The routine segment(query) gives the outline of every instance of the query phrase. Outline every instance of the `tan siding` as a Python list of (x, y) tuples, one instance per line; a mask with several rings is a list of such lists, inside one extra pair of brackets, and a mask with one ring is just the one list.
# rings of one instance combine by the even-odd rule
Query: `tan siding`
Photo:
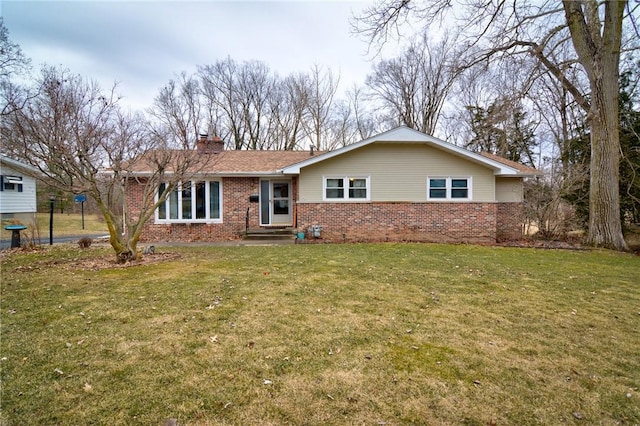
[(300, 202), (322, 202), (323, 176), (371, 176), (371, 201), (383, 202), (390, 201), (398, 201), (421, 202), (426, 201), (426, 184), (428, 176), (457, 177), (472, 177), (472, 187), (473, 201), (495, 201), (493, 170), (432, 147), (414, 144), (383, 144), (375, 143), (331, 159), (303, 168), (300, 174)]
[(496, 180), (496, 200), (499, 202), (521, 202), (523, 199), (523, 189), (522, 178), (502, 178), (498, 177)]

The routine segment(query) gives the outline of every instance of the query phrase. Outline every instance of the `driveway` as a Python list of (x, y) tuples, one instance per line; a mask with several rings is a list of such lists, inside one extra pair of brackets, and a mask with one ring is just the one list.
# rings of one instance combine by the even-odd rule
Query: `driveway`
[[(83, 237), (87, 237), (96, 240), (94, 239), (108, 238), (108, 234), (96, 234), (92, 235), (85, 235), (73, 236), (55, 237), (54, 235), (53, 243), (66, 243), (76, 241)], [(8, 240), (0, 240), (0, 249), (5, 249), (10, 248), (11, 240), (7, 239)], [(38, 245), (49, 245), (49, 237), (47, 236), (45, 237), (41, 237), (39, 241), (37, 241)], [(23, 236), (23, 242), (26, 240)]]

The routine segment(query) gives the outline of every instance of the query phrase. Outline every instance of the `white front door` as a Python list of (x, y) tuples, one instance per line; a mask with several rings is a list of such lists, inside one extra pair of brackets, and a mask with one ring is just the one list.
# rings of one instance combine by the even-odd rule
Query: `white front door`
[(281, 180), (262, 180), (260, 184), (260, 207), (261, 216), (260, 221), (261, 225), (273, 225), (290, 226), (292, 222), (291, 189), (291, 181)]

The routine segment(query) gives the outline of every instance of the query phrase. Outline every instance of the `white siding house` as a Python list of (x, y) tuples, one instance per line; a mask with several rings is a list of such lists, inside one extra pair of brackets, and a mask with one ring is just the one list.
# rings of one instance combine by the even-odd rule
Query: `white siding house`
[(36, 192), (36, 180), (28, 174), (34, 174), (34, 169), (27, 165), (0, 154), (0, 215), (3, 220), (14, 220), (23, 222), (26, 225), (33, 222), (35, 212), (37, 211)]

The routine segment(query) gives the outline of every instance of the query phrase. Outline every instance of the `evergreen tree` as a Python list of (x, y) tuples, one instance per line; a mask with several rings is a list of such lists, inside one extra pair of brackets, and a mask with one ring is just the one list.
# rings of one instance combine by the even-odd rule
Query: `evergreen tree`
[[(640, 111), (637, 110), (640, 103), (637, 95), (632, 88), (634, 82), (640, 78), (640, 71), (627, 71), (621, 75), (620, 88), (620, 132), (621, 158), (619, 169), (620, 177), (619, 181), (620, 199), (620, 216), (623, 224), (640, 223)], [(562, 159), (567, 168), (588, 164), (591, 153), (589, 132), (569, 140), (569, 146)], [(584, 224), (588, 224), (589, 210), (589, 182), (590, 176), (586, 175), (575, 191), (569, 193), (564, 197), (575, 206), (577, 214)]]
[[(624, 223), (640, 223), (640, 102), (639, 95), (632, 90), (633, 80), (637, 82), (640, 77), (640, 72), (637, 67), (634, 73), (630, 71), (621, 75), (620, 112), (620, 140), (622, 156), (620, 166), (620, 192), (621, 218)], [(640, 60), (637, 65), (640, 67)]]
[(477, 152), (487, 152), (498, 155), (513, 161), (520, 162), (533, 166), (533, 152), (537, 144), (535, 140), (535, 123), (527, 120), (527, 115), (520, 102), (507, 99), (493, 102), (487, 109), (480, 106), (468, 106), (467, 109), (470, 115), (471, 127), (473, 134), (471, 141), (465, 147)]

